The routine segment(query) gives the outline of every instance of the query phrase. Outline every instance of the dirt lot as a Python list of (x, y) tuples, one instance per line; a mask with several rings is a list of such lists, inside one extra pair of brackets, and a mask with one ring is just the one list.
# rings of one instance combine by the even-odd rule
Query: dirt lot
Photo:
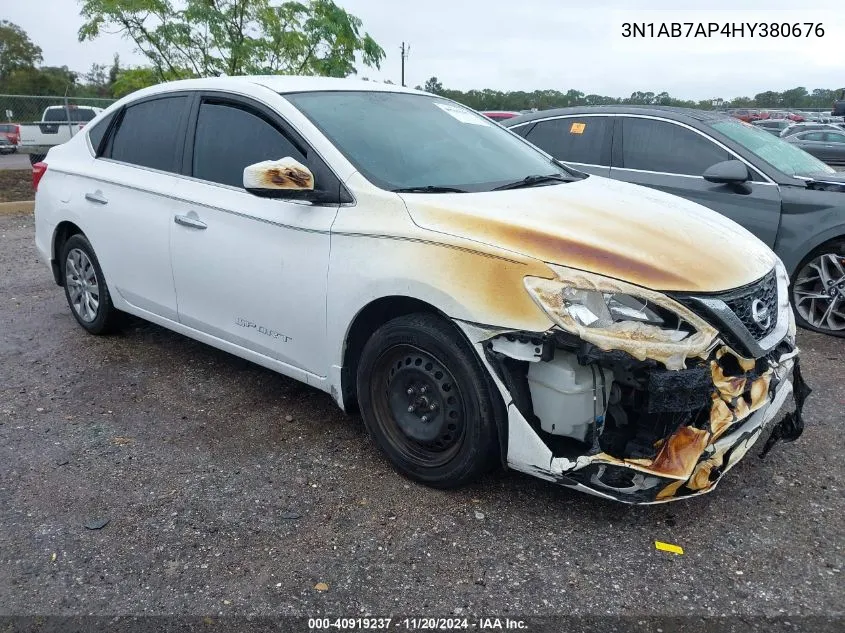
[(28, 170), (0, 170), (0, 202), (26, 201), (34, 199), (34, 194), (32, 184), (32, 171)]
[[(462, 491), (441, 492), (414, 485), (394, 472), (365, 436), (358, 418), (343, 416), (325, 394), (159, 328), (136, 321), (120, 335), (102, 338), (85, 335), (72, 319), (61, 292), (35, 254), (32, 216), (0, 216), (0, 529), (0, 613), (11, 614), (414, 614), (573, 614), (774, 615), (844, 614), (845, 462), (842, 458), (845, 399), (845, 340), (801, 333), (806, 378), (815, 391), (806, 406), (807, 430), (797, 443), (777, 446), (765, 461), (749, 454), (711, 495), (667, 505), (628, 508), (512, 473), (497, 473)], [(654, 550), (655, 539), (682, 545), (682, 557)], [(323, 581), (329, 591), (314, 590)]]

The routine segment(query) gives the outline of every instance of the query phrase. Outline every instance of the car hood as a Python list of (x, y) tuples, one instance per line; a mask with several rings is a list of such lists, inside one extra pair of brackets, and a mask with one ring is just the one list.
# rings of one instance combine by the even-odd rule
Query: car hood
[(655, 190), (594, 176), (576, 182), (496, 192), (457, 194), (401, 194), (414, 222), (422, 228), (490, 245), (544, 261), (600, 274), (656, 290), (702, 292), (715, 292), (736, 288), (759, 279), (772, 269), (776, 260), (774, 253), (762, 242), (738, 224), (698, 204)]

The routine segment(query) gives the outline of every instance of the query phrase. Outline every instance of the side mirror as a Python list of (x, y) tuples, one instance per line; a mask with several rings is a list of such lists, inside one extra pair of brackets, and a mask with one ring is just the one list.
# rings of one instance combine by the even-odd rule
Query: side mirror
[(260, 197), (311, 200), (316, 192), (314, 188), (314, 176), (308, 168), (291, 157), (286, 157), (278, 160), (269, 160), (247, 166), (243, 173), (243, 186), (250, 193)]
[(729, 160), (717, 163), (708, 168), (703, 174), (703, 178), (710, 182), (720, 184), (738, 184), (746, 182), (750, 179), (750, 175), (747, 166), (739, 160)]

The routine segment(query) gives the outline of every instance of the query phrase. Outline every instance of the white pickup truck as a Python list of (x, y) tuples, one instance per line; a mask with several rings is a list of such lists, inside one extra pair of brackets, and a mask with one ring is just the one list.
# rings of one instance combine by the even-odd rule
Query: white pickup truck
[(19, 151), (29, 154), (31, 165), (42, 160), (51, 147), (62, 144), (67, 141), (73, 136), (98, 114), (102, 111), (102, 108), (87, 106), (71, 105), (67, 106), (51, 106), (45, 109), (41, 121), (37, 122), (20, 124), (20, 140)]

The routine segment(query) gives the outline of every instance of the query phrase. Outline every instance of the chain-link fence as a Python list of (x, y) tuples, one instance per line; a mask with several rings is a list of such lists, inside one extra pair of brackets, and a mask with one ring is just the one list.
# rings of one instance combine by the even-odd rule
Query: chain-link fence
[(112, 104), (115, 100), (111, 99), (51, 96), (11, 95), (0, 94), (0, 120), (4, 123), (15, 123), (20, 124), (47, 121), (53, 122), (76, 123), (84, 122), (92, 118), (91, 113), (96, 113)]

